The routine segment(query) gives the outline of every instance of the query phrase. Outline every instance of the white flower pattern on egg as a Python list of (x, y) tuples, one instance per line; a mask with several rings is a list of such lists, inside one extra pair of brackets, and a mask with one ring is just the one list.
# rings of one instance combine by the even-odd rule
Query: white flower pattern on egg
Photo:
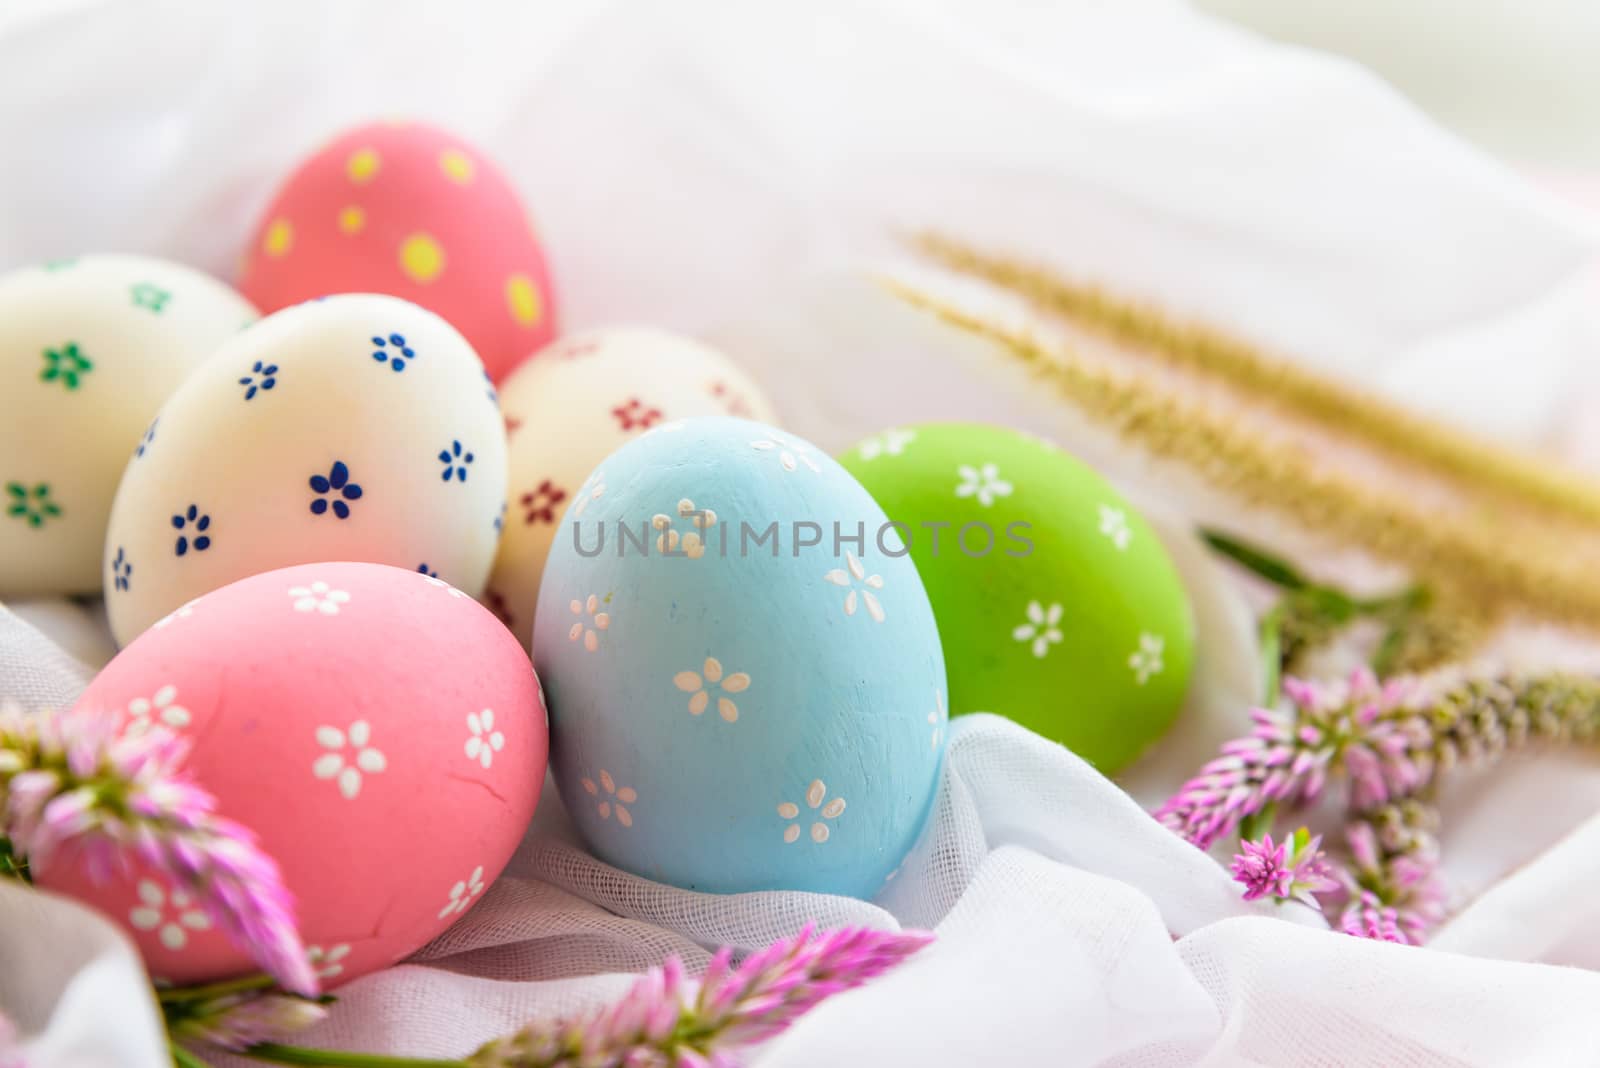
[[(626, 806), (635, 804), (639, 797), (632, 787), (619, 787), (608, 771), (602, 768), (599, 772), (599, 784), (586, 776), (582, 781), (582, 786), (589, 795), (597, 799), (597, 812), (602, 820), (608, 820), (614, 811), (618, 823), (625, 827), (633, 827), (632, 811)], [(605, 796), (601, 796), (602, 789)]]
[(936, 752), (944, 736), (944, 732), (948, 719), (943, 691), (935, 690), (935, 708), (929, 713), (927, 720), (931, 727), (931, 747)]
[(470, 713), (466, 716), (468, 728), (470, 732), (465, 744), (465, 753), (469, 760), (475, 760), (486, 770), (490, 768), (495, 754), (504, 748), (505, 740), (503, 733), (494, 729), (495, 715), (492, 709), (486, 708), (480, 712)]
[(883, 456), (897, 456), (902, 454), (906, 445), (913, 441), (916, 436), (915, 431), (907, 429), (892, 429), (862, 441), (857, 449), (862, 461), (871, 461)]
[[(690, 694), (688, 709), (691, 714), (698, 717), (705, 712), (710, 702), (710, 690), (719, 686), (725, 695), (743, 693), (751, 685), (751, 678), (747, 673), (739, 672), (724, 676), (723, 664), (715, 658), (708, 657), (702, 666), (702, 674), (689, 670), (680, 672), (674, 676), (673, 683), (679, 690)], [(730, 723), (736, 722), (739, 717), (739, 711), (735, 702), (727, 696), (720, 696), (717, 700), (718, 713), (723, 720)]]
[(324, 979), (335, 978), (344, 972), (343, 960), (349, 955), (351, 948), (348, 944), (340, 943), (328, 947), (313, 945), (307, 947), (307, 958), (313, 966), (318, 977)]
[(652, 517), (651, 525), (658, 533), (655, 543), (656, 550), (664, 555), (678, 553), (691, 559), (699, 559), (705, 555), (705, 534), (717, 521), (716, 513), (710, 509), (697, 509), (692, 499), (684, 498), (679, 501), (676, 509), (679, 517), (687, 518), (694, 528), (681, 536), (673, 526), (675, 519), (661, 512)]
[(158, 620), (152, 627), (162, 629), (181, 619), (189, 618), (193, 613), (194, 608), (200, 599), (196, 598), (187, 602), (179, 608)]
[(767, 438), (751, 441), (751, 447), (758, 451), (776, 453), (781, 467), (787, 472), (795, 472), (802, 463), (813, 472), (820, 473), (821, 469), (805, 445), (794, 443), (776, 435)]
[(1110, 540), (1118, 551), (1126, 551), (1131, 539), (1131, 533), (1124, 510), (1101, 504), (1099, 508), (1099, 532)]
[(1128, 658), (1128, 664), (1135, 674), (1137, 686), (1145, 686), (1151, 677), (1160, 674), (1163, 670), (1164, 638), (1147, 632), (1140, 635), (1138, 649)]
[(573, 510), (574, 517), (581, 517), (590, 503), (599, 500), (607, 490), (603, 470), (596, 469), (586, 481), (579, 488)]
[(347, 591), (330, 588), (328, 583), (318, 580), (306, 586), (291, 587), (287, 592), (289, 597), (293, 599), (292, 604), (294, 611), (304, 613), (319, 613), (325, 615), (338, 615), (342, 605), (349, 603), (351, 597)]
[[(569, 604), (570, 610), (580, 618), (572, 624), (568, 632), (569, 641), (576, 642), (581, 638), (585, 650), (592, 653), (599, 649), (599, 633), (607, 630), (611, 622), (609, 612), (599, 611), (600, 605), (599, 598), (594, 594), (590, 594), (584, 602), (574, 599)], [(583, 617), (586, 615), (591, 618), (586, 622)]]
[[(317, 757), (313, 764), (313, 774), (318, 779), (336, 781), (340, 793), (348, 800), (355, 800), (361, 791), (364, 774), (378, 774), (386, 769), (386, 759), (381, 751), (371, 745), (371, 726), (366, 720), (357, 720), (345, 731), (333, 726), (323, 725), (316, 728), (315, 735), (318, 745), (328, 751)], [(347, 761), (346, 749), (355, 751)]]
[(444, 919), (452, 915), (458, 915), (467, 912), (486, 888), (483, 882), (484, 868), (480, 865), (474, 869), (467, 879), (455, 883), (450, 889), (447, 902), (438, 914), (438, 919)]
[(137, 885), (137, 894), (141, 904), (133, 908), (129, 915), (129, 921), (136, 930), (155, 931), (162, 945), (172, 951), (182, 950), (187, 945), (190, 931), (205, 931), (212, 927), (211, 918), (206, 912), (196, 907), (188, 893), (180, 889), (174, 889), (169, 893), (158, 883), (150, 879), (141, 879)]
[(956, 486), (955, 495), (959, 498), (975, 497), (983, 507), (991, 507), (997, 498), (1010, 496), (1014, 490), (1012, 484), (1000, 478), (996, 463), (985, 463), (978, 467), (963, 464), (958, 466), (957, 473), (962, 481)]
[[(820, 844), (827, 842), (831, 836), (829, 825), (823, 820), (835, 820), (846, 810), (845, 798), (837, 796), (824, 803), (827, 793), (826, 784), (820, 779), (814, 779), (808, 787), (805, 796), (806, 805), (818, 816), (810, 826), (810, 836), (813, 842)], [(798, 840), (801, 834), (800, 817), (801, 811), (798, 805), (792, 802), (784, 801), (777, 806), (779, 818), (789, 822), (783, 833), (783, 841), (787, 844), (792, 844)]]
[(884, 579), (878, 574), (867, 575), (863, 564), (850, 550), (846, 550), (846, 560), (848, 571), (836, 568), (825, 573), (824, 580), (848, 591), (843, 602), (844, 615), (854, 616), (858, 606), (858, 591), (853, 584), (860, 583), (859, 597), (873, 621), (881, 624), (886, 619), (883, 607), (873, 591), (884, 589)]
[(143, 736), (155, 722), (172, 729), (180, 729), (191, 724), (191, 715), (187, 709), (176, 703), (178, 692), (176, 686), (170, 684), (159, 688), (151, 698), (134, 698), (127, 707), (128, 723), (126, 734), (131, 737)]
[(465, 598), (467, 595), (462, 591), (445, 581), (435, 576), (423, 575), (424, 581), (429, 585), (446, 590), (453, 598)]
[(1014, 640), (1021, 642), (1031, 642), (1032, 654), (1037, 658), (1045, 658), (1052, 644), (1060, 643), (1064, 637), (1058, 625), (1063, 615), (1063, 606), (1053, 602), (1046, 610), (1038, 600), (1028, 602), (1026, 609), (1027, 622), (1016, 627), (1012, 633)]

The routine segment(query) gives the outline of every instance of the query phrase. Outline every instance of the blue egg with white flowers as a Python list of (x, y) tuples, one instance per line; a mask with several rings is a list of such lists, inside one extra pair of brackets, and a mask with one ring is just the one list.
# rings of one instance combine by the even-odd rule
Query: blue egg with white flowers
[(789, 889), (871, 898), (891, 879), (927, 822), (937, 784), (947, 725), (943, 658), (933, 612), (900, 530), (846, 470), (814, 446), (761, 423), (721, 417), (662, 424), (611, 454), (572, 497), (543, 573), (531, 648), (549, 708), (552, 769), (576, 827), (598, 858), (640, 876), (693, 890), (721, 893)]

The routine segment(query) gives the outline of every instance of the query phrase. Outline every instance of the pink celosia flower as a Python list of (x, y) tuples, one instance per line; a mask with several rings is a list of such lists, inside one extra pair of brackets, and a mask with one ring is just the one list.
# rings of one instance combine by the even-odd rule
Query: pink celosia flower
[(1333, 877), (1333, 870), (1321, 850), (1321, 836), (1310, 836), (1307, 828), (1302, 827), (1284, 841), (1275, 844), (1269, 832), (1259, 843), (1247, 840), (1241, 843), (1242, 852), (1234, 857), (1231, 870), (1236, 880), (1246, 886), (1244, 897), (1247, 901), (1269, 896), (1279, 900), (1297, 899), (1312, 907), (1319, 907), (1315, 894), (1339, 889), (1340, 885)]
[(1260, 842), (1246, 840), (1241, 843), (1242, 853), (1235, 855), (1231, 868), (1234, 878), (1246, 887), (1244, 899), (1253, 900), (1266, 896), (1282, 899), (1288, 897), (1293, 877), (1288, 865), (1288, 851), (1285, 843), (1274, 843), (1271, 834), (1267, 833)]
[(270, 991), (235, 994), (166, 1006), (169, 1032), (175, 1040), (202, 1043), (233, 1051), (242, 1051), (258, 1043), (278, 1042), (325, 1019), (329, 1013), (324, 1006), (315, 1001)]
[(1408, 812), (1392, 806), (1379, 810), (1376, 816), (1384, 821), (1381, 829), (1368, 819), (1359, 820), (1346, 827), (1346, 839), (1353, 866), (1342, 873), (1347, 898), (1336, 925), (1347, 934), (1420, 946), (1429, 930), (1443, 918), (1446, 892), (1438, 871), (1437, 845), (1427, 828), (1435, 817), (1431, 809), (1413, 805)]
[[(1531, 741), (1555, 741), (1600, 737), (1600, 679), (1559, 674), (1470, 678), (1454, 671), (1380, 682), (1364, 668), (1342, 682), (1323, 685), (1289, 678), (1283, 681), (1284, 708), (1252, 710), (1252, 732), (1221, 747), (1221, 752), (1155, 813), (1163, 823), (1204, 849), (1255, 816), (1261, 832), (1271, 828), (1271, 816), (1320, 799), (1330, 777), (1342, 774), (1348, 781), (1350, 871), (1324, 861), (1302, 870), (1322, 888), (1335, 881), (1343, 892), (1330, 905), (1335, 927), (1367, 936), (1417, 942), (1445, 916), (1446, 888), (1439, 873), (1431, 810), (1416, 799), (1444, 772), (1461, 764), (1488, 761)], [(1242, 844), (1231, 869), (1250, 897), (1281, 896), (1286, 882), (1294, 887), (1297, 849), (1264, 836), (1259, 842)]]
[(315, 996), (319, 986), (294, 923), (292, 901), (275, 862), (258, 848), (249, 830), (216, 814), (215, 798), (190, 780), (183, 769), (188, 743), (158, 724), (137, 737), (124, 735), (117, 716), (74, 711), (28, 715), (10, 706), (0, 711), (0, 831), (32, 868), (42, 871), (67, 844), (94, 879), (102, 880), (139, 859), (194, 895), (216, 923), (289, 991)]
[(819, 934), (808, 924), (796, 937), (783, 940), (734, 967), (730, 950), (719, 952), (698, 984), (686, 978), (681, 962), (674, 958), (640, 978), (620, 1003), (553, 1024), (534, 1024), (511, 1036), (492, 1042), (466, 1059), (471, 1068), (629, 1068), (658, 1065), (682, 1068), (735, 1068), (738, 1050), (775, 1036), (824, 999), (857, 986), (892, 968), (933, 940), (931, 934), (848, 928)]
[[(1360, 668), (1344, 682), (1321, 684), (1293, 678), (1283, 679), (1282, 689), (1290, 708), (1285, 710), (1258, 708), (1250, 712), (1254, 727), (1248, 736), (1222, 745), (1220, 754), (1155, 813), (1158, 819), (1204, 849), (1248, 818), (1274, 804), (1297, 805), (1316, 801), (1333, 769), (1352, 771), (1346, 761), (1353, 746), (1360, 751), (1355, 758), (1363, 779), (1384, 775), (1397, 760), (1385, 727), (1377, 728), (1411, 695), (1411, 683), (1393, 682), (1379, 685), (1371, 672)], [(1410, 781), (1416, 776), (1407, 770), (1395, 773)]]
[(1398, 910), (1391, 906), (1384, 906), (1376, 895), (1369, 891), (1361, 891), (1358, 897), (1347, 905), (1340, 919), (1340, 929), (1345, 933), (1358, 937), (1403, 944), (1412, 944), (1412, 941), (1402, 929)]

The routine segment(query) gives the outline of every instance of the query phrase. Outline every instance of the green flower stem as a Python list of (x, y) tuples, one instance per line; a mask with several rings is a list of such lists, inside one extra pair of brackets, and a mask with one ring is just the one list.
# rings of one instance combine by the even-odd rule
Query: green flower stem
[(1212, 549), (1285, 592), (1271, 613), (1261, 621), (1263, 656), (1269, 659), (1266, 693), (1268, 705), (1278, 700), (1277, 680), (1284, 668), (1295, 662), (1303, 652), (1322, 645), (1348, 624), (1361, 617), (1381, 620), (1385, 625), (1385, 632), (1373, 659), (1373, 668), (1381, 678), (1401, 667), (1414, 632), (1432, 600), (1428, 588), (1413, 584), (1390, 594), (1372, 597), (1357, 597), (1335, 587), (1314, 583), (1288, 562), (1221, 532), (1202, 528), (1200, 535)]
[(244, 1051), (244, 1056), (274, 1064), (316, 1066), (320, 1068), (470, 1068), (465, 1061), (450, 1059), (420, 1059), (297, 1047), (270, 1043), (253, 1046)]
[(1400, 611), (1414, 611), (1425, 607), (1429, 599), (1427, 589), (1420, 585), (1409, 586), (1393, 594), (1370, 598), (1355, 597), (1339, 589), (1313, 582), (1288, 562), (1261, 549), (1215, 530), (1202, 528), (1199, 534), (1210, 547), (1264, 580), (1286, 591), (1306, 593), (1332, 614), (1343, 619), (1355, 614), (1374, 615)]
[(1201, 528), (1199, 532), (1202, 538), (1211, 548), (1234, 561), (1270, 583), (1286, 590), (1302, 590), (1313, 584), (1290, 564), (1259, 549), (1213, 529)]
[(25, 883), (31, 883), (31, 877), (26, 860), (18, 857), (8, 837), (0, 834), (0, 878), (11, 878), (19, 880)]
[(1373, 654), (1370, 667), (1379, 678), (1387, 678), (1392, 674), (1399, 659), (1405, 648), (1406, 626), (1403, 620), (1392, 624), (1386, 629), (1383, 637)]
[(1277, 805), (1269, 802), (1256, 812), (1245, 817), (1240, 821), (1238, 836), (1241, 842), (1258, 840), (1274, 827)]
[(1371, 615), (1380, 615), (1393, 613), (1406, 614), (1417, 612), (1427, 608), (1431, 602), (1430, 592), (1427, 587), (1417, 584), (1405, 588), (1393, 594), (1384, 597), (1365, 599), (1354, 599), (1352, 603), (1358, 612)]
[(264, 974), (255, 975), (203, 985), (157, 990), (157, 999), (162, 1005), (177, 1004), (187, 1002), (209, 1000), (234, 994), (269, 989), (277, 985), (273, 978)]
[(1263, 675), (1263, 704), (1268, 708), (1276, 706), (1281, 693), (1282, 661), (1282, 638), (1281, 629), (1285, 611), (1285, 605), (1280, 601), (1259, 622), (1259, 635), (1261, 664)]
[(172, 1042), (169, 1047), (175, 1068), (212, 1068), (208, 1063), (176, 1043)]

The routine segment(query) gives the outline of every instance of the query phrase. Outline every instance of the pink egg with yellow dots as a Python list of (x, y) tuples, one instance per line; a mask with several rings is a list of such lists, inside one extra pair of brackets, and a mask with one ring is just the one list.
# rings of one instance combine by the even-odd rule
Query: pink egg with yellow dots
[(341, 135), (295, 169), (262, 215), (243, 261), (240, 290), (266, 314), (319, 296), (347, 292), (381, 293), (403, 298), (442, 315), (469, 340), (495, 381), (556, 335), (556, 317), (550, 277), (532, 222), (511, 183), (484, 154), (454, 134), (417, 123), (393, 122), (366, 125)]
[[(299, 928), (326, 987), (393, 964), (424, 946), (477, 904), (513, 854), (533, 814), (545, 773), (548, 743), (542, 692), (519, 643), (484, 607), (436, 578), (383, 565), (345, 562), (304, 565), (258, 574), (206, 594), (162, 620), (125, 648), (90, 684), (78, 707), (120, 715), (128, 732), (162, 725), (190, 739), (189, 770), (218, 799), (220, 813), (250, 828), (279, 865), (296, 902)], [(180, 985), (224, 979), (258, 970), (188, 895), (148, 867), (93, 884), (67, 849), (36, 874), (38, 883), (81, 899), (120, 923), (137, 942), (153, 977)]]

